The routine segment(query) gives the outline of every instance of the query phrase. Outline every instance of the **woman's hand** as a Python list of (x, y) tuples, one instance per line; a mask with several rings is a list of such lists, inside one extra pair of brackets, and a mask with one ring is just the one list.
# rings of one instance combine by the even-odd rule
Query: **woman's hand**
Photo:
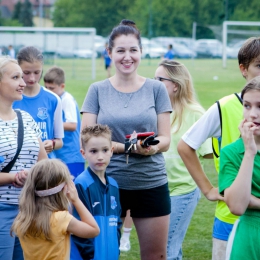
[(71, 179), (64, 187), (64, 192), (71, 203), (73, 204), (79, 199), (77, 190), (75, 186), (75, 185)]
[(146, 147), (142, 147), (140, 144), (140, 140), (138, 140), (137, 143), (136, 148), (137, 146), (137, 150), (134, 150), (134, 148), (132, 148), (131, 153), (134, 153), (143, 155), (147, 156), (156, 154), (158, 151), (159, 150), (157, 145), (153, 145)]
[[(150, 155), (156, 154), (158, 151), (159, 150), (157, 145), (153, 145), (146, 147), (141, 146), (140, 141), (141, 140), (137, 140), (137, 141), (136, 145), (133, 145), (131, 151), (131, 153), (139, 154), (147, 156)], [(137, 138), (137, 134), (135, 130), (131, 135), (130, 139), (134, 139)], [(136, 150), (134, 149), (136, 146)]]
[(249, 122), (245, 119), (240, 123), (239, 128), (239, 130), (244, 143), (245, 149), (245, 151), (250, 153), (254, 155), (257, 153), (257, 148), (254, 137), (254, 131), (259, 129), (259, 126), (256, 126), (253, 122)]

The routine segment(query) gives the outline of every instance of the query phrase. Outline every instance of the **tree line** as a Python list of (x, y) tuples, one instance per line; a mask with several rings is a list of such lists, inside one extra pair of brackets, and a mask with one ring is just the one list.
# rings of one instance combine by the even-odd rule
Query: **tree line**
[(0, 15), (0, 26), (26, 26), (30, 27), (33, 26), (33, 14), (32, 5), (30, 1), (29, 0), (25, 0), (23, 3), (19, 1), (15, 4), (11, 19), (3, 19), (1, 16), (1, 12)]
[(192, 33), (192, 26), (193, 22), (197, 22), (197, 38), (207, 38), (214, 37), (214, 33), (211, 26), (213, 25), (217, 26), (222, 24), (224, 20), (249, 21), (258, 21), (260, 16), (260, 9), (259, 0), (172, 0), (108, 0), (110, 1), (100, 0), (57, 0), (54, 7), (53, 20), (54, 26), (61, 27), (96, 27), (97, 33), (103, 36), (107, 36), (113, 27), (119, 23), (123, 19), (130, 19), (135, 21), (143, 36), (150, 37), (160, 36), (191, 37)]
[[(98, 35), (108, 36), (112, 28), (118, 24), (123, 19), (129, 19), (135, 21), (143, 36), (150, 37), (162, 36), (185, 37), (192, 37), (192, 26), (193, 22), (197, 22), (197, 29), (196, 38), (215, 38), (217, 29), (225, 20), (240, 21), (259, 21), (260, 13), (260, 9), (259, 0), (163, 0), (99, 0), (57, 0), (54, 5), (52, 16), (53, 22), (55, 27), (95, 27)], [(7, 21), (0, 18), (0, 25), (4, 26), (33, 26), (32, 17), (32, 7), (29, 0), (25, 0), (24, 3), (17, 2), (12, 18)]]

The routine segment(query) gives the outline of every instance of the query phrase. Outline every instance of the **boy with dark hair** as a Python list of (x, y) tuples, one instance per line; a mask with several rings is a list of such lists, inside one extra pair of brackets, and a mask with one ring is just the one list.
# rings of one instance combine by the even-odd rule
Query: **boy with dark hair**
[(80, 128), (80, 116), (77, 104), (75, 100), (71, 94), (65, 91), (65, 73), (61, 68), (57, 67), (51, 67), (46, 73), (44, 77), (44, 81), (45, 87), (56, 94), (61, 98), (63, 123), (64, 130), (63, 147), (60, 149), (54, 151), (57, 158), (61, 159), (68, 167), (71, 173), (76, 178), (84, 169), (85, 162), (80, 152), (79, 136)]
[[(71, 260), (76, 259), (90, 259), (99, 260), (103, 259), (110, 260), (117, 260), (119, 256), (120, 227), (122, 223), (120, 218), (121, 210), (118, 186), (114, 179), (106, 175), (106, 169), (113, 154), (113, 150), (111, 138), (111, 132), (108, 126), (100, 125), (96, 125), (83, 128), (81, 135), (82, 148), (81, 152), (84, 158), (87, 160), (89, 167), (75, 179), (75, 184), (80, 198), (83, 203), (93, 215), (99, 226), (101, 234), (93, 239), (83, 239), (72, 235), (72, 241)], [(74, 208), (73, 215), (79, 219), (79, 215)]]
[[(213, 137), (213, 150), (216, 169), (219, 171), (219, 163), (220, 149), (231, 143), (239, 138), (240, 134), (238, 127), (242, 119), (242, 101), (239, 94), (235, 93), (221, 99), (211, 106), (205, 114), (187, 131), (178, 144), (178, 151), (189, 172), (207, 199), (213, 201), (218, 201), (213, 228), (213, 239), (212, 260), (219, 260), (225, 259), (226, 246), (229, 234), (237, 217), (230, 212), (222, 197), (219, 193), (218, 188), (213, 187), (202, 168), (196, 155), (196, 151), (207, 138)], [(238, 58), (239, 68), (244, 78), (248, 81), (255, 77), (260, 75), (260, 38), (252, 37), (245, 42), (238, 53)], [(260, 200), (255, 197), (251, 196), (249, 207), (253, 207), (260, 206)]]

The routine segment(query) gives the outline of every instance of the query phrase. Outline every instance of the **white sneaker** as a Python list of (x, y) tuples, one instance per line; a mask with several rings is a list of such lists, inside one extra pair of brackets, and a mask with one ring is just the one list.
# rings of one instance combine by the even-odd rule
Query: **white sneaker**
[(126, 240), (122, 238), (120, 240), (120, 248), (119, 246), (120, 251), (122, 251), (126, 252), (130, 250), (131, 246), (130, 245), (130, 241), (128, 240)]

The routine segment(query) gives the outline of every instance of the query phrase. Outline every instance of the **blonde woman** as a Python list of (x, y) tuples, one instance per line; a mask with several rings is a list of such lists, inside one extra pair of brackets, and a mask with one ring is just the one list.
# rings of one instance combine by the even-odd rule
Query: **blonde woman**
[(8, 260), (17, 259), (23, 259), (23, 255), (18, 238), (10, 236), (10, 228), (14, 220), (18, 213), (18, 198), (26, 180), (28, 171), (37, 161), (47, 157), (46, 153), (41, 140), (41, 132), (33, 118), (23, 110), (15, 111), (12, 107), (14, 101), (21, 100), (25, 84), (22, 71), (16, 60), (13, 59), (8, 56), (1, 56), (0, 59), (0, 213), (0, 259)]
[[(200, 191), (193, 180), (177, 152), (177, 145), (181, 137), (190, 127), (190, 126), (200, 118), (204, 112), (203, 108), (199, 103), (196, 98), (191, 76), (187, 68), (182, 64), (173, 60), (163, 60), (159, 65), (155, 73), (155, 79), (156, 79), (164, 83), (167, 89), (173, 110), (171, 117), (171, 140), (170, 149), (164, 153), (171, 201), (171, 210), (167, 249), (167, 259), (170, 260), (182, 259), (182, 243), (192, 216), (200, 197)], [(211, 142), (208, 140), (198, 149), (197, 154), (201, 161), (205, 158), (212, 158)]]

